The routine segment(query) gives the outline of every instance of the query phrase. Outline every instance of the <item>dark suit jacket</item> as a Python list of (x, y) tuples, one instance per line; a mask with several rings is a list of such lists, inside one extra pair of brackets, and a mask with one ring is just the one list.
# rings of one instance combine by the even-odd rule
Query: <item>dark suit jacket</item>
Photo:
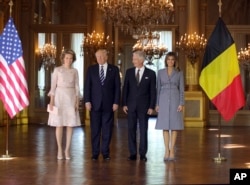
[(85, 82), (84, 87), (84, 102), (91, 102), (92, 106), (92, 110), (97, 111), (101, 110), (106, 111), (112, 111), (113, 104), (119, 104), (120, 100), (120, 96), (121, 90), (119, 70), (116, 66), (110, 64), (109, 63), (107, 68), (106, 77), (104, 81), (104, 85), (102, 86), (100, 81), (99, 74), (99, 64), (94, 64), (96, 65), (93, 65), (88, 68)]
[(136, 111), (134, 110), (145, 112), (150, 108), (154, 109), (155, 108), (156, 98), (156, 75), (154, 71), (145, 67), (144, 73), (138, 86), (137, 87), (137, 83), (135, 75), (135, 67), (132, 68), (128, 69), (127, 69), (125, 77), (123, 89), (122, 94), (123, 92), (122, 99), (122, 105), (124, 106), (128, 106), (128, 111)]

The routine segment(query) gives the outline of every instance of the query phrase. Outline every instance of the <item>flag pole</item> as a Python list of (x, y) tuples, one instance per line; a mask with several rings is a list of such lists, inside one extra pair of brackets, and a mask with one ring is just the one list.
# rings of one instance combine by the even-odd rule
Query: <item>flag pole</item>
[[(217, 163), (219, 163), (226, 160), (226, 158), (222, 157), (221, 154), (221, 115), (219, 112), (218, 123), (218, 156), (214, 158), (214, 161)], [(218, 1), (219, 11), (219, 17), (221, 17), (221, 10), (222, 4), (221, 0)]]
[(221, 17), (221, 10), (222, 4), (221, 0), (219, 0), (218, 4), (219, 8), (219, 17)]
[(217, 163), (221, 163), (221, 162), (226, 160), (226, 158), (222, 157), (221, 154), (221, 116), (219, 112), (218, 123), (218, 156), (214, 158), (214, 161)]
[[(7, 111), (6, 112), (7, 117), (6, 128), (6, 153), (3, 155), (2, 156), (3, 159), (9, 159), (11, 156), (10, 157), (8, 149), (9, 143), (9, 117)], [(10, 14), (10, 18), (12, 15), (12, 10), (13, 2), (14, 1), (10, 0), (9, 4), (10, 8), (9, 12)]]
[(13, 1), (11, 0), (10, 0), (9, 4), (10, 8), (9, 12), (10, 10), (10, 16), (9, 14), (10, 18), (12, 15), (12, 11)]
[(9, 141), (9, 117), (6, 111), (7, 118), (6, 127), (6, 153), (3, 155), (2, 156), (3, 159), (9, 159), (11, 156), (10, 157), (8, 149)]

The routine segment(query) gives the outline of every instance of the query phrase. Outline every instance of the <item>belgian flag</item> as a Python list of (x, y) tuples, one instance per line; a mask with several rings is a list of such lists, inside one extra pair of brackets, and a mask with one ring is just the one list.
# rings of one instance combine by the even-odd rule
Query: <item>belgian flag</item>
[(200, 86), (201, 86), (211, 101), (215, 106), (222, 116), (226, 121), (230, 120), (239, 109), (245, 105), (245, 101), (240, 72), (236, 49), (234, 41), (230, 33), (222, 19), (219, 17), (215, 27), (208, 41), (205, 51), (199, 81)]

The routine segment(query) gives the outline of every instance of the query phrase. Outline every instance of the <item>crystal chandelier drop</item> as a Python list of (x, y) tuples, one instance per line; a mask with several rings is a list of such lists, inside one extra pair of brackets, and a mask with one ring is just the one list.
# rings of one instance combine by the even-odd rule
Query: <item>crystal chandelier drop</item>
[(250, 43), (248, 43), (248, 48), (243, 49), (241, 48), (239, 53), (238, 51), (238, 58), (240, 65), (241, 65), (247, 69), (249, 69), (250, 71)]
[(53, 68), (55, 64), (56, 54), (56, 50), (57, 52), (56, 46), (51, 43), (45, 43), (42, 48), (39, 48), (39, 55), (41, 60), (40, 61), (40, 65), (39, 69), (40, 71), (41, 67), (43, 67), (47, 70), (52, 67)]
[(193, 66), (197, 61), (197, 60), (200, 56), (200, 55), (204, 50), (206, 46), (207, 42), (207, 38), (206, 40), (203, 33), (200, 37), (195, 31), (195, 33), (190, 35), (185, 33), (183, 37), (182, 35), (180, 41), (176, 43), (176, 49), (179, 50), (184, 51), (184, 52), (188, 59), (191, 63)]
[(160, 44), (162, 45), (159, 44), (160, 34), (156, 32), (148, 32), (150, 33), (143, 34), (138, 36), (138, 40), (136, 44), (133, 47), (133, 51), (140, 50), (144, 51), (146, 55), (147, 64), (151, 65), (153, 64), (153, 60), (158, 59), (159, 59), (164, 55), (167, 53), (167, 49), (164, 45)]
[(126, 33), (133, 34), (140, 34), (145, 33), (151, 30), (155, 25), (162, 24), (168, 24), (170, 19), (173, 18), (174, 7), (171, 0), (97, 0), (97, 7), (103, 14), (105, 19), (114, 23), (115, 25), (120, 27), (122, 31)]
[(113, 42), (111, 41), (109, 36), (105, 37), (104, 34), (105, 33), (97, 33), (94, 31), (90, 34), (88, 33), (84, 38), (81, 45), (81, 54), (84, 55), (82, 54), (90, 55), (90, 56), (95, 58), (95, 52), (99, 49), (105, 49), (110, 53), (112, 53), (113, 46)]

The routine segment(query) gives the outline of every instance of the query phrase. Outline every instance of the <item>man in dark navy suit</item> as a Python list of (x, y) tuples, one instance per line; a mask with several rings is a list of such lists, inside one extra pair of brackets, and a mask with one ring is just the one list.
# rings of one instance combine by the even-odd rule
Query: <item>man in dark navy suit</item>
[(146, 152), (147, 154), (148, 142), (147, 135), (148, 127), (148, 123), (149, 115), (152, 114), (155, 107), (156, 99), (156, 75), (154, 71), (145, 67), (144, 65), (145, 57), (145, 53), (142, 51), (135, 51), (133, 54), (133, 60), (134, 68), (127, 69), (124, 82), (123, 91), (122, 90), (123, 95), (122, 97), (123, 111), (127, 114), (128, 122), (128, 143), (130, 155), (128, 158), (130, 160), (137, 160), (137, 144), (136, 140), (137, 128), (137, 123), (139, 123), (140, 137), (139, 152), (140, 156), (140, 160), (147, 161)]
[(91, 141), (92, 141), (92, 160), (97, 160), (100, 153), (103, 155), (103, 160), (110, 160), (110, 152), (109, 147), (111, 139), (114, 120), (114, 113), (118, 108), (120, 100), (120, 80), (119, 71), (118, 67), (107, 63), (108, 55), (107, 50), (103, 49), (99, 49), (95, 54), (98, 64), (93, 65), (88, 68), (84, 88), (84, 100), (86, 109), (90, 112)]

